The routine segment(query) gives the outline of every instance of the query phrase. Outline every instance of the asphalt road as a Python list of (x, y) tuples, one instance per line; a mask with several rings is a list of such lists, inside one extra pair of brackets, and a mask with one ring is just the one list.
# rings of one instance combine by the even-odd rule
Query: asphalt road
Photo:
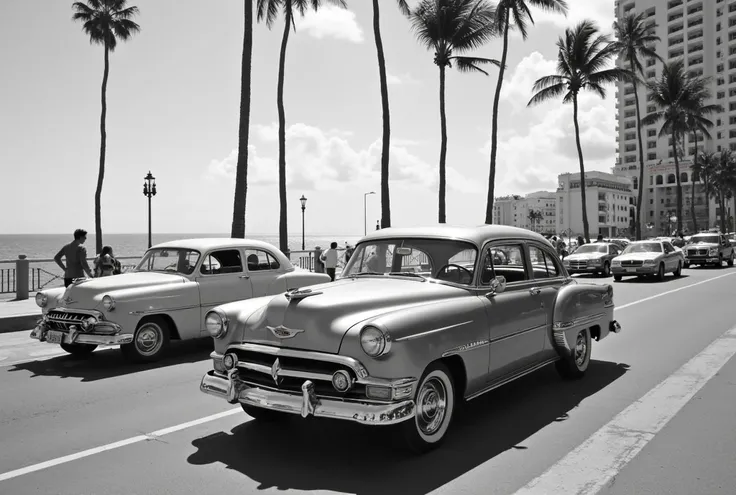
[[(117, 349), (98, 350), (90, 360), (77, 360), (27, 338), (28, 332), (0, 335), (0, 494), (206, 494), (303, 491), (380, 494), (460, 493), (464, 494), (563, 493), (732, 495), (736, 486), (736, 359), (732, 359), (736, 333), (722, 335), (736, 325), (736, 306), (733, 302), (736, 268), (710, 269), (693, 268), (677, 280), (670, 276), (663, 282), (626, 280), (615, 284), (616, 316), (624, 331), (594, 344), (592, 363), (584, 380), (564, 383), (551, 366), (470, 402), (458, 415), (443, 448), (417, 459), (394, 449), (393, 429), (373, 429), (350, 424), (294, 418), (282, 426), (257, 424), (237, 408), (198, 392), (199, 379), (209, 367), (209, 341), (179, 344), (168, 359), (155, 365), (124, 364)], [(642, 425), (640, 433), (632, 434), (620, 425)], [(611, 279), (580, 277), (598, 284)]]

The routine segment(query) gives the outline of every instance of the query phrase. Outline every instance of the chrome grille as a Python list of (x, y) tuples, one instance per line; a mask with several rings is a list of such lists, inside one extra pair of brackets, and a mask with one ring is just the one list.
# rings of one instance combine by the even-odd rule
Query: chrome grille
[(688, 256), (707, 256), (708, 250), (706, 249), (689, 249), (688, 252)]
[(642, 266), (644, 261), (640, 260), (623, 260), (621, 263), (622, 266), (628, 267), (637, 266)]
[(570, 261), (570, 268), (573, 269), (586, 269), (587, 267), (587, 261), (582, 260), (572, 260), (574, 261)]
[(50, 310), (47, 315), (47, 323), (51, 330), (68, 331), (72, 325), (74, 325), (81, 328), (81, 322), (90, 316), (89, 314), (77, 313), (55, 310)]

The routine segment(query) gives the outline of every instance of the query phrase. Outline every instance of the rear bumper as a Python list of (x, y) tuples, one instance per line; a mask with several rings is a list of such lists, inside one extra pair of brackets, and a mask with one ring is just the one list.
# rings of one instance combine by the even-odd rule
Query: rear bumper
[[(47, 337), (49, 330), (62, 334), (61, 341), (52, 343), (77, 344), (112, 345), (119, 345), (131, 343), (133, 340), (133, 334), (120, 334), (123, 328), (114, 323), (107, 321), (101, 321), (84, 331), (76, 326), (72, 326), (68, 332), (56, 331), (49, 329), (44, 319), (40, 319), (35, 329), (31, 331), (30, 337), (41, 342), (47, 342)], [(95, 329), (102, 330), (107, 334), (94, 334)]]
[(720, 258), (716, 257), (705, 257), (699, 256), (697, 257), (686, 257), (685, 260), (686, 263), (698, 265), (698, 264), (717, 263), (719, 262)]
[(611, 267), (611, 271), (613, 275), (629, 275), (633, 276), (640, 275), (647, 275), (656, 274), (658, 270), (658, 265), (652, 265), (650, 266), (622, 267), (621, 266)]
[(413, 400), (382, 403), (377, 403), (354, 400), (336, 400), (319, 398), (314, 394), (312, 382), (307, 380), (303, 383), (301, 395), (266, 389), (249, 385), (238, 379), (236, 373), (230, 373), (229, 378), (219, 375), (212, 370), (203, 375), (200, 386), (202, 392), (226, 400), (231, 404), (240, 403), (285, 413), (298, 414), (305, 418), (310, 416), (351, 421), (367, 425), (390, 425), (399, 423), (413, 418), (415, 414), (415, 404)]

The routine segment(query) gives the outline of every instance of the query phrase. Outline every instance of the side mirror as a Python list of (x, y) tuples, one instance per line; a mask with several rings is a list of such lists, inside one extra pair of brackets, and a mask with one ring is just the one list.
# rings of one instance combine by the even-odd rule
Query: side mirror
[(490, 286), (490, 291), (485, 296), (490, 297), (505, 291), (506, 284), (506, 280), (504, 276), (496, 276), (496, 278), (491, 281)]

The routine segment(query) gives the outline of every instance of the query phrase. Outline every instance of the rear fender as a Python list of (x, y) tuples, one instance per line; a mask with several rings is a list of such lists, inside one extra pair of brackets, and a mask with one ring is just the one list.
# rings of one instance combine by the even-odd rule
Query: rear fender
[(561, 288), (556, 300), (553, 316), (553, 323), (551, 329), (551, 340), (557, 352), (563, 357), (570, 356), (576, 342), (577, 335), (582, 329), (589, 328), (592, 337), (599, 341), (608, 335), (613, 316), (613, 289), (611, 285), (580, 284), (571, 284)]

